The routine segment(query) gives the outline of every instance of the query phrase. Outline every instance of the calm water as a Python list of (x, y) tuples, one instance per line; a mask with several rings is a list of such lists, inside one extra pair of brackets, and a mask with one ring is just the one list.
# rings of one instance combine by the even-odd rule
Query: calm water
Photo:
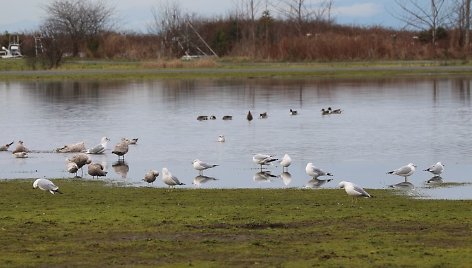
[[(408, 194), (437, 198), (472, 199), (470, 171), (472, 164), (470, 153), (472, 146), (470, 121), (472, 117), (470, 78), (446, 79), (412, 79), (332, 81), (250, 79), (246, 80), (132, 81), (42, 82), (0, 82), (0, 144), (22, 139), (29, 149), (37, 151), (27, 159), (15, 159), (9, 152), (0, 152), (0, 178), (71, 177), (65, 170), (65, 160), (70, 154), (51, 153), (52, 149), (84, 140), (87, 148), (98, 144), (102, 135), (111, 138), (106, 155), (91, 156), (94, 161), (106, 163), (109, 173), (106, 179), (138, 186), (146, 186), (141, 180), (146, 171), (152, 168), (160, 171), (165, 166), (188, 187), (223, 188), (259, 188), (312, 187), (305, 172), (306, 163), (311, 162), (334, 175), (334, 180), (320, 187), (333, 188), (342, 180), (352, 181), (367, 188), (386, 188), (404, 179), (385, 173), (413, 161), (419, 167), (409, 180), (415, 188), (407, 190)], [(281, 158), (287, 152), (294, 161), (289, 170), (290, 176), (280, 176), (282, 169), (278, 164), (267, 168), (274, 176), (260, 176), (258, 166), (251, 161), (254, 153), (273, 154)], [(125, 166), (116, 166), (117, 157), (110, 152), (121, 137), (139, 138), (138, 144), (130, 147)], [(217, 179), (194, 185), (193, 181), (199, 173), (192, 168), (191, 161), (196, 158), (221, 165), (203, 174)], [(432, 177), (428, 172), (421, 171), (438, 161), (445, 163), (444, 181), (432, 188), (426, 181)], [(343, 109), (343, 114), (322, 116), (320, 110), (329, 106)], [(197, 115), (215, 115), (218, 120), (196, 121)], [(251, 123), (246, 120), (248, 110), (252, 111), (255, 118)], [(225, 134), (226, 142), (221, 144), (216, 141), (219, 134)], [(299, 116), (289, 116), (289, 108), (298, 110)], [(221, 121), (222, 115), (233, 115), (232, 121)], [(268, 112), (268, 119), (256, 118), (263, 112)], [(159, 177), (153, 187), (164, 187)], [(455, 183), (466, 183), (458, 187)]]

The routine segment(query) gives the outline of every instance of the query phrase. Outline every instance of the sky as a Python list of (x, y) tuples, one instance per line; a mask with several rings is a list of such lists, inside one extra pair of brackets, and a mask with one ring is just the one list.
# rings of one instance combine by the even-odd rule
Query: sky
[[(337, 23), (350, 25), (371, 26), (376, 25), (388, 27), (399, 28), (403, 26), (398, 20), (393, 17), (389, 11), (394, 7), (394, 1), (388, 0), (334, 0), (333, 15)], [(13, 2), (9, 0), (0, 0), (2, 7), (0, 10), (0, 33), (7, 31), (11, 33), (20, 32), (30, 32), (38, 29), (41, 22), (47, 15), (44, 10), (43, 7), (54, 0), (17, 0)], [(159, 0), (105, 0), (109, 5), (114, 6), (116, 13), (116, 24), (118, 29), (124, 31), (129, 31), (146, 33), (149, 25), (152, 20), (151, 8), (158, 6)], [(236, 1), (242, 0), (179, 0), (180, 5), (184, 12), (195, 13), (205, 17), (224, 16), (230, 13), (235, 9)], [(315, 2), (318, 0), (308, 0), (309, 1)], [(12, 3), (10, 6), (8, 2)]]

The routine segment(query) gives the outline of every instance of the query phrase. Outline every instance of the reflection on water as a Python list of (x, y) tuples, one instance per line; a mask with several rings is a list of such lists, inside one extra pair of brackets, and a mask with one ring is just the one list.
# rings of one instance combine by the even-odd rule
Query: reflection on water
[(430, 183), (434, 184), (438, 184), (443, 183), (443, 178), (440, 176), (434, 176), (428, 180), (427, 181), (428, 185)]
[[(307, 162), (312, 162), (333, 172), (335, 182), (342, 178), (368, 188), (386, 188), (392, 184), (392, 178), (385, 174), (389, 168), (413, 161), (421, 170), (438, 161), (449, 163), (445, 176), (467, 183), (471, 160), (468, 148), (472, 147), (469, 124), (472, 119), (470, 78), (423, 79), (335, 80), (259, 79), (237, 80), (89, 81), (13, 81), (0, 82), (0, 121), (2, 125), (0, 144), (23, 140), (32, 151), (27, 159), (15, 159), (10, 152), (0, 152), (0, 178), (68, 177), (63, 161), (64, 155), (49, 152), (71, 142), (84, 141), (86, 149), (92, 147), (103, 136), (110, 137), (110, 144), (116, 144), (124, 137), (139, 137), (139, 145), (129, 147), (125, 165), (111, 165), (106, 178), (113, 180), (127, 179), (127, 183), (140, 185), (142, 176), (151, 168), (167, 167), (178, 172), (183, 182), (189, 185), (196, 177), (190, 161), (197, 158), (221, 164), (211, 174), (219, 180), (208, 183), (208, 187), (222, 188), (281, 187), (305, 187), (307, 178), (304, 170)], [(293, 159), (289, 174), (281, 173), (282, 167), (277, 163), (269, 168), (269, 174), (255, 174), (252, 154), (268, 152), (280, 158), (287, 152)], [(104, 155), (91, 155), (93, 162), (115, 162), (117, 157), (107, 150)], [(447, 198), (472, 198), (470, 186), (464, 186)], [(319, 111), (324, 107), (342, 108), (343, 113), (335, 116), (322, 116)], [(250, 122), (245, 119), (248, 109), (256, 115), (266, 112), (269, 116), (264, 120), (256, 118)], [(418, 172), (409, 177), (411, 183), (418, 185), (428, 179)], [(200, 115), (215, 115), (215, 120), (195, 120)], [(218, 135), (224, 135), (226, 142), (217, 142)], [(298, 110), (298, 115), (290, 116), (289, 109)], [(224, 115), (231, 115), (233, 120), (221, 120)], [(160, 180), (155, 187), (164, 186)], [(336, 187), (327, 183), (324, 187)], [(271, 181), (262, 184), (254, 182)]]
[(208, 183), (208, 182), (217, 180), (216, 178), (202, 175), (199, 175), (194, 178), (193, 183), (195, 185), (198, 187), (199, 187), (203, 184)]
[(129, 171), (129, 166), (126, 161), (121, 160), (116, 162), (112, 165), (112, 166), (115, 173), (121, 176), (121, 178), (126, 179)]
[(309, 180), (305, 186), (307, 188), (313, 188), (311, 189), (319, 188), (328, 182), (329, 182), (333, 179), (328, 179), (324, 180), (318, 179), (312, 178), (314, 179)]
[(254, 174), (253, 179), (256, 182), (271, 182), (278, 178), (279, 177), (270, 173), (272, 172), (268, 171), (261, 171)]

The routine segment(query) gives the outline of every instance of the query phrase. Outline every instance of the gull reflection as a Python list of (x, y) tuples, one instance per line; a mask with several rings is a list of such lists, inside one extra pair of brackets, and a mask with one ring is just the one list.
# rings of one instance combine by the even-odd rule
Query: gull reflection
[(126, 179), (127, 175), (129, 171), (129, 166), (125, 161), (121, 160), (116, 162), (112, 165), (112, 166), (115, 172), (116, 173), (122, 177), (124, 179)]
[(388, 186), (391, 188), (401, 190), (414, 190), (415, 188), (413, 184), (409, 182), (402, 182), (392, 185)]
[(288, 172), (284, 172), (280, 174), (280, 176), (284, 184), (284, 185), (288, 186), (291, 182), (292, 181), (292, 177), (290, 173)]
[(437, 184), (443, 183), (443, 178), (440, 176), (434, 176), (427, 181), (428, 184), (432, 183)]
[(256, 182), (270, 182), (276, 178), (278, 177), (276, 176), (271, 174), (270, 171), (261, 171), (254, 174), (253, 179)]
[(217, 180), (216, 178), (202, 175), (199, 175), (194, 178), (193, 183), (195, 185), (198, 187), (199, 187), (202, 185), (200, 184), (204, 184), (210, 181), (214, 181)]
[(310, 189), (320, 188), (320, 187), (328, 182), (329, 182), (333, 179), (329, 179), (323, 180), (312, 178), (314, 179), (309, 180), (305, 186), (305, 188), (312, 188)]

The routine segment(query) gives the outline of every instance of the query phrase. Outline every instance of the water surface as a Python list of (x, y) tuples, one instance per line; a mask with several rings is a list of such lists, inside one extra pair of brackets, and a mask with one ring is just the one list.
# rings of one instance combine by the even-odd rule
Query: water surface
[[(471, 165), (470, 150), (472, 143), (470, 137), (471, 103), (470, 78), (430, 79), (337, 80), (333, 81), (283, 79), (116, 81), (26, 82), (0, 82), (0, 121), (2, 125), (0, 144), (22, 139), (28, 148), (35, 151), (28, 159), (15, 159), (9, 152), (0, 152), (0, 178), (71, 177), (65, 170), (65, 160), (70, 154), (50, 153), (53, 149), (67, 144), (85, 141), (87, 148), (98, 144), (102, 136), (110, 137), (109, 149), (105, 155), (91, 156), (94, 161), (106, 163), (109, 174), (108, 179), (138, 186), (146, 186), (142, 179), (147, 170), (167, 168), (189, 187), (224, 188), (258, 188), (311, 187), (310, 179), (305, 173), (305, 165), (310, 162), (334, 174), (333, 181), (323, 184), (322, 188), (336, 187), (340, 180), (352, 181), (366, 188), (386, 188), (404, 180), (386, 172), (411, 162), (419, 167), (408, 180), (416, 187), (408, 192), (417, 195), (437, 198), (472, 199), (469, 172)], [(280, 158), (287, 152), (294, 161), (287, 174), (281, 177), (282, 167), (275, 165), (267, 168), (273, 176), (260, 176), (258, 166), (251, 161), (254, 153), (273, 154)], [(444, 182), (467, 183), (457, 187), (429, 187), (430, 174), (422, 170), (441, 160), (447, 168), (442, 177)], [(117, 156), (111, 154), (111, 149), (122, 137), (139, 138), (138, 144), (131, 147), (125, 159), (126, 165), (117, 165)], [(191, 161), (196, 158), (221, 165), (203, 174), (217, 179), (194, 185), (193, 181), (199, 173), (192, 168)], [(322, 116), (320, 110), (329, 106), (343, 109), (343, 114)], [(216, 115), (216, 120), (196, 121), (198, 115)], [(250, 109), (255, 119), (249, 123), (246, 119), (246, 114)], [(222, 115), (233, 115), (232, 121), (221, 121)], [(289, 116), (289, 108), (298, 110), (299, 115)], [(226, 143), (216, 141), (219, 134), (225, 135)], [(258, 114), (268, 112), (268, 119), (259, 119)], [(164, 187), (160, 179), (153, 187)]]

